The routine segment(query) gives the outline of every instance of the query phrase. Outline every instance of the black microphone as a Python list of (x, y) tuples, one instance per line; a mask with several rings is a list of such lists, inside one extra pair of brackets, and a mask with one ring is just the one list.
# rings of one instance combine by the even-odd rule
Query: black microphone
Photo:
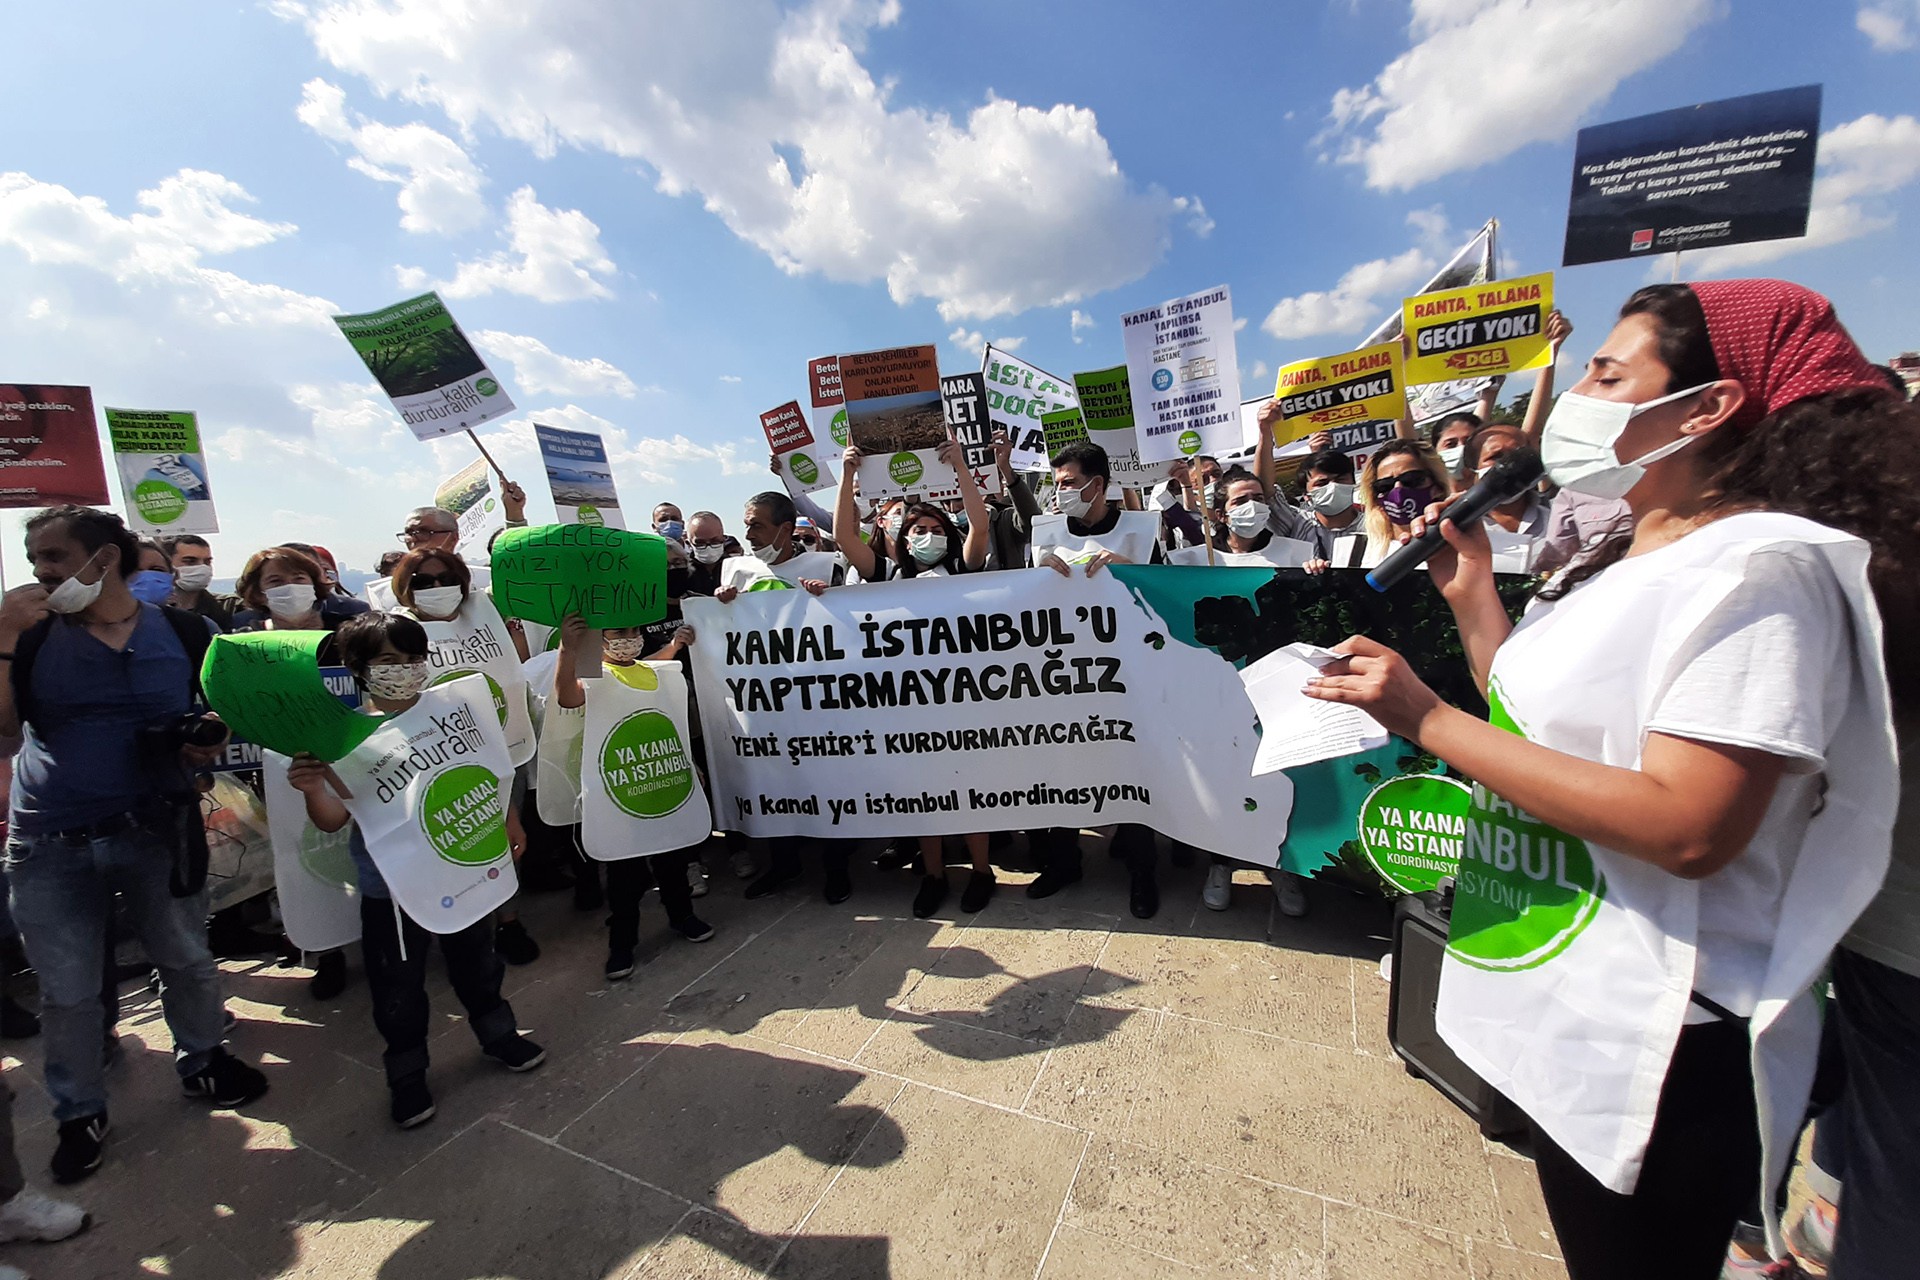
[(1517, 448), (1505, 454), (1471, 487), (1445, 508), (1439, 520), (1430, 523), (1425, 532), (1398, 548), (1366, 575), (1366, 582), (1377, 591), (1384, 593), (1425, 562), (1446, 542), (1439, 523), (1451, 519), (1457, 527), (1470, 527), (1484, 518), (1495, 507), (1518, 496), (1539, 480), (1545, 471), (1539, 454), (1531, 448)]

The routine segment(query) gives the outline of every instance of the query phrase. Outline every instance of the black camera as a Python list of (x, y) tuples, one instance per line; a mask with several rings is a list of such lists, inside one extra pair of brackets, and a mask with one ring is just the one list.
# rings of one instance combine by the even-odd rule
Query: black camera
[(141, 727), (137, 735), (142, 751), (158, 756), (174, 755), (183, 747), (213, 748), (222, 745), (228, 738), (228, 727), (220, 721), (207, 718), (198, 713), (179, 714)]

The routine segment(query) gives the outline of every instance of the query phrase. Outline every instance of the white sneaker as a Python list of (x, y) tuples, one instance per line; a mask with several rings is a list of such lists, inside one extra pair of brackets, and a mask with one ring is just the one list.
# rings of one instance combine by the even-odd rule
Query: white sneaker
[(1296, 918), (1307, 916), (1309, 910), (1302, 877), (1289, 872), (1277, 872), (1273, 882), (1273, 888), (1281, 915)]
[(10, 1265), (0, 1264), (0, 1280), (32, 1280), (27, 1272)]
[(691, 897), (698, 898), (707, 896), (709, 889), (707, 877), (703, 867), (698, 861), (688, 863), (687, 870), (687, 879)]
[(58, 1241), (74, 1235), (88, 1225), (89, 1215), (77, 1205), (55, 1199), (26, 1187), (0, 1208), (0, 1242), (27, 1240), (43, 1242)]
[(1227, 865), (1216, 863), (1210, 865), (1202, 897), (1203, 903), (1209, 910), (1222, 911), (1229, 909), (1231, 898), (1233, 869)]

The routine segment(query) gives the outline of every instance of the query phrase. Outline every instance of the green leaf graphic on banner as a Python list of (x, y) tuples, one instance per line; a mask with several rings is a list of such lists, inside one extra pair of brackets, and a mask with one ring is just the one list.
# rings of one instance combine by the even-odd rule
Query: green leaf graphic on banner
[(606, 527), (576, 524), (507, 529), (496, 541), (491, 558), (493, 600), (505, 616), (557, 627), (568, 614), (578, 614), (591, 628), (640, 627), (666, 617), (666, 544), (659, 536)]
[(202, 668), (202, 684), (209, 704), (238, 736), (285, 755), (308, 753), (331, 763), (347, 755), (379, 727), (381, 720), (346, 707), (323, 683), (318, 656), (322, 645), (331, 640), (329, 633), (316, 631), (274, 631), (214, 636)]

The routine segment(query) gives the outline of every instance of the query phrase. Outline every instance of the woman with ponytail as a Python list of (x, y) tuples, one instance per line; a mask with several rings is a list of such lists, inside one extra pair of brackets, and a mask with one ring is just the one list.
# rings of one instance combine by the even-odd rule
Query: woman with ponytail
[(1785, 1254), (1770, 1194), (1786, 1172), (1811, 1085), (1822, 1012), (1813, 994), (1831, 952), (1886, 878), (1899, 783), (1892, 712), (1908, 716), (1919, 700), (1920, 420), (1888, 393), (1821, 296), (1787, 282), (1754, 280), (1650, 287), (1633, 294), (1579, 384), (1557, 402), (1540, 445), (1549, 476), (1566, 491), (1627, 501), (1634, 525), (1550, 586), (1516, 626), (1496, 596), (1485, 529), (1442, 526), (1449, 546), (1430, 562), (1492, 711), (1489, 724), (1441, 702), (1394, 653), (1360, 636), (1345, 642), (1349, 670), (1310, 683), (1310, 695), (1361, 706), (1474, 783), (1436, 1018), (1454, 1052), (1530, 1115), (1543, 1193), (1573, 1280), (1626, 1275), (1706, 1280), (1718, 1274), (1736, 1220), (1758, 1197), (1766, 1201), (1769, 1252)]

